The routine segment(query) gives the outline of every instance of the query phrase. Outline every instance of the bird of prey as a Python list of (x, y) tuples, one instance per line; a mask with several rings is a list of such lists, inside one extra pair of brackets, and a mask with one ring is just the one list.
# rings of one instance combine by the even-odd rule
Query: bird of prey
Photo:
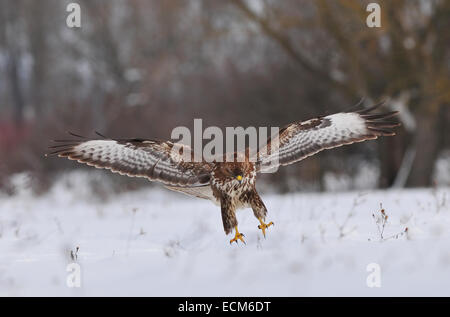
[(232, 160), (197, 161), (188, 160), (180, 153), (191, 150), (187, 145), (165, 141), (138, 139), (110, 139), (100, 135), (102, 139), (89, 139), (73, 134), (77, 139), (54, 141), (61, 142), (54, 146), (51, 154), (77, 161), (98, 168), (108, 169), (113, 172), (133, 177), (142, 177), (163, 183), (169, 189), (212, 201), (220, 206), (224, 230), (227, 235), (234, 229), (234, 236), (229, 243), (241, 241), (245, 243), (243, 234), (238, 231), (238, 222), (236, 218), (236, 210), (243, 208), (251, 208), (259, 222), (258, 226), (265, 238), (266, 231), (274, 222), (265, 222), (267, 210), (255, 187), (257, 174), (263, 171), (265, 166), (271, 165), (282, 166), (291, 164), (302, 160), (323, 150), (357, 142), (374, 139), (380, 136), (395, 136), (393, 129), (400, 124), (387, 119), (395, 116), (398, 112), (373, 113), (382, 103), (368, 108), (322, 116), (306, 121), (298, 121), (281, 128), (276, 138), (277, 144), (276, 149), (272, 149), (275, 140), (269, 138), (265, 145), (259, 149), (255, 160), (249, 160), (249, 151), (235, 152)]

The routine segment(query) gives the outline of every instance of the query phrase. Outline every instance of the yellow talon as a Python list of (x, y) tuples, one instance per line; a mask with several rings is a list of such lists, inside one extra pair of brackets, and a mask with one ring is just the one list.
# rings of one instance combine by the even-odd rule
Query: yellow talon
[(246, 244), (243, 238), (245, 234), (239, 233), (237, 226), (235, 228), (235, 236), (234, 238), (230, 240), (230, 244), (234, 242), (238, 243), (238, 240), (240, 240), (245, 244)]
[(260, 220), (260, 225), (258, 225), (258, 228), (261, 229), (264, 237), (265, 239), (266, 235), (265, 230), (272, 225), (274, 225), (274, 223), (272, 221), (267, 224), (265, 224), (261, 218), (258, 218), (259, 222)]

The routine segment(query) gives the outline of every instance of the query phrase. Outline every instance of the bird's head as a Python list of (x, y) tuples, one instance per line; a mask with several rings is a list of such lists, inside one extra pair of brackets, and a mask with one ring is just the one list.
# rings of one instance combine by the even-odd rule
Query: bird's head
[(222, 163), (220, 167), (216, 173), (217, 174), (231, 181), (234, 180), (238, 181), (240, 183), (243, 181), (245, 173), (245, 167), (240, 165), (242, 164), (234, 163)]

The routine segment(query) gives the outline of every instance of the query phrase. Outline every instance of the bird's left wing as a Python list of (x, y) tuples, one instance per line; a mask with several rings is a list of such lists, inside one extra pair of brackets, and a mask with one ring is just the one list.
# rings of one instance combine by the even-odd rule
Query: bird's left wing
[(367, 140), (375, 139), (379, 136), (390, 136), (395, 135), (393, 128), (399, 126), (399, 123), (385, 120), (397, 114), (396, 111), (378, 114), (374, 114), (371, 112), (383, 104), (378, 104), (372, 107), (352, 112), (344, 112), (317, 118), (302, 122), (301, 121), (292, 123), (280, 130), (278, 135), (274, 139), (269, 139), (266, 145), (258, 150), (257, 157), (257, 170), (260, 172), (268, 171), (279, 166), (292, 164), (326, 149), (330, 149), (344, 145)]
[(91, 140), (72, 134), (80, 138), (73, 140), (56, 140), (59, 144), (51, 147), (54, 151), (48, 155), (56, 155), (80, 162), (98, 168), (104, 168), (123, 175), (138, 177), (144, 177), (154, 181), (159, 181), (167, 185), (184, 186), (197, 186), (209, 183), (210, 178), (211, 164), (206, 162), (194, 162), (184, 159), (183, 153), (190, 153), (190, 147), (180, 144), (167, 141), (146, 140), (138, 139), (128, 139), (120, 140), (106, 139)]

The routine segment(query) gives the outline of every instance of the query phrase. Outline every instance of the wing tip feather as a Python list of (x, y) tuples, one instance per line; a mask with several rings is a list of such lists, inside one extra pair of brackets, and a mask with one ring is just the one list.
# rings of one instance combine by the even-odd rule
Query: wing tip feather
[(402, 125), (400, 122), (385, 120), (394, 117), (399, 114), (399, 111), (391, 111), (380, 113), (373, 113), (372, 111), (378, 108), (385, 103), (385, 100), (373, 106), (356, 112), (365, 120), (366, 128), (373, 134), (379, 136), (392, 136), (396, 135), (395, 131), (394, 129)]

